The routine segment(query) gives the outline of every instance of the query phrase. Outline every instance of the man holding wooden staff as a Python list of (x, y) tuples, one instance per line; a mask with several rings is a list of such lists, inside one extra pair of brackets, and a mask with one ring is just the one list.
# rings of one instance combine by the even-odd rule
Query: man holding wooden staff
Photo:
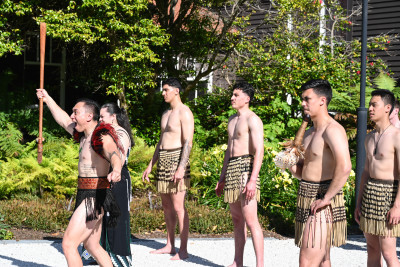
[(301, 86), (302, 96), (302, 105), (305, 115), (309, 115), (313, 123), (312, 127), (306, 131), (304, 138), (304, 159), (299, 160), (297, 164), (291, 167), (290, 170), (294, 176), (300, 179), (297, 202), (295, 224), (295, 244), (300, 247), (300, 253), (299, 266), (330, 266), (330, 247), (335, 246), (342, 246), (346, 240), (347, 226), (346, 215), (342, 188), (346, 182), (351, 170), (351, 163), (347, 138), (344, 128), (328, 114), (328, 105), (332, 97), (332, 90), (328, 80), (309, 80)]
[[(122, 168), (121, 151), (123, 151), (115, 131), (111, 125), (101, 124), (98, 127), (99, 111), (99, 107), (96, 102), (88, 99), (78, 100), (70, 117), (65, 111), (60, 108), (44, 89), (37, 89), (37, 97), (45, 102), (50, 110), (56, 122), (72, 135), (73, 133), (75, 138), (80, 144), (78, 169), (79, 173), (78, 182), (78, 189), (75, 210), (66, 229), (62, 243), (63, 252), (67, 260), (68, 266), (82, 266), (83, 264), (77, 248), (83, 242), (84, 246), (95, 259), (100, 266), (113, 266), (110, 258), (108, 254), (99, 243), (101, 235), (103, 216), (109, 216), (109, 220), (115, 224), (119, 214), (119, 209), (112, 195), (111, 188), (112, 183), (120, 181)], [(112, 172), (109, 172), (111, 166)]]

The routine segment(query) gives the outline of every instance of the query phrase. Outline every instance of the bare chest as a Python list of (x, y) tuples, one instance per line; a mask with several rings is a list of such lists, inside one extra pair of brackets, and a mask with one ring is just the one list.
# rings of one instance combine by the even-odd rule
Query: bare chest
[(233, 139), (237, 139), (248, 138), (249, 134), (249, 129), (247, 120), (244, 118), (237, 117), (233, 119), (229, 122), (228, 129), (229, 136)]
[(313, 132), (304, 139), (305, 156), (306, 158), (307, 159), (311, 161), (314, 160), (321, 158), (325, 154), (326, 156), (328, 148), (324, 139), (321, 132)]
[(367, 142), (367, 154), (370, 159), (375, 160), (389, 159), (393, 159), (395, 151), (394, 147), (390, 134), (377, 135), (379, 134), (375, 133), (373, 133), (369, 138)]
[(180, 131), (181, 125), (178, 111), (171, 111), (172, 110), (169, 111), (163, 115), (161, 122), (161, 128), (163, 132), (171, 132)]

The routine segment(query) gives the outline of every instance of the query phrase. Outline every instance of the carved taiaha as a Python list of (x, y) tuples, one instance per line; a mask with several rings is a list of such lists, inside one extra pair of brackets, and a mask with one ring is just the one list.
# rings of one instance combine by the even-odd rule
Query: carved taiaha
[[(45, 54), (46, 32), (46, 23), (41, 23), (40, 26), (40, 85), (39, 89), (44, 89), (44, 70)], [(39, 128), (38, 147), (38, 151), (37, 160), (39, 164), (42, 162), (43, 146), (42, 128), (43, 124), (43, 100), (41, 97), (39, 100)]]

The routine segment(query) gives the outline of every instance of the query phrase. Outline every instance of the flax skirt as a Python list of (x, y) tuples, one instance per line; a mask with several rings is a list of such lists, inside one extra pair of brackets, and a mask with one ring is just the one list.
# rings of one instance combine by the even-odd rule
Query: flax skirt
[(175, 183), (173, 181), (174, 175), (177, 169), (181, 159), (181, 148), (176, 149), (166, 150), (159, 150), (159, 157), (157, 167), (157, 172), (156, 176), (157, 182), (157, 189), (159, 193), (175, 193), (179, 192), (184, 191), (190, 188), (190, 166), (189, 161), (186, 166), (184, 177), (183, 181)]
[[(311, 204), (317, 199), (322, 199), (327, 191), (332, 180), (330, 180), (319, 183), (309, 182), (302, 180), (300, 180), (297, 202), (295, 224), (295, 244), (300, 247), (302, 247), (303, 235), (307, 221), (311, 215)], [(345, 244), (347, 233), (347, 224), (344, 199), (342, 189), (333, 197), (330, 204), (325, 208), (323, 212), (317, 212), (315, 216), (326, 216), (322, 220), (327, 223), (327, 229), (328, 233), (327, 238), (327, 247), (335, 246), (337, 247)], [(320, 237), (316, 237), (311, 227), (312, 223), (310, 223), (309, 235), (311, 235), (313, 246), (316, 238), (322, 238)], [(321, 221), (322, 218), (312, 218), (312, 220)]]
[(398, 181), (378, 180), (380, 179), (369, 178), (367, 183), (364, 188), (361, 211), (360, 222), (360, 227), (363, 232), (374, 235), (389, 237), (400, 237), (400, 224), (392, 226), (387, 223), (387, 213), (392, 208), (398, 189)]
[[(227, 168), (225, 177), (224, 196), (224, 202), (229, 203), (233, 203), (239, 200), (241, 193), (245, 187), (247, 183), (250, 178), (253, 167), (253, 155), (242, 155), (244, 156), (230, 157)], [(260, 201), (260, 185), (259, 178), (257, 178), (256, 187), (256, 193), (255, 197), (258, 202)]]

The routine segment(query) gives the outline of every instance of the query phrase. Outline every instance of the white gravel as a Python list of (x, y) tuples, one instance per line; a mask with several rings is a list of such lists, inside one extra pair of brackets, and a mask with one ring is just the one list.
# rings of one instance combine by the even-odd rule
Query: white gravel
[[(159, 266), (165, 267), (172, 266), (176, 267), (183, 266), (209, 266), (216, 267), (229, 265), (232, 262), (234, 254), (234, 243), (233, 239), (197, 239), (193, 238), (189, 240), (188, 249), (191, 257), (184, 261), (170, 261), (170, 255), (160, 255), (148, 254), (152, 250), (160, 248), (165, 245), (166, 239), (136, 239), (131, 241), (131, 248), (133, 255), (133, 266), (142, 266), (146, 267)], [(17, 266), (42, 267), (58, 267), (67, 266), (66, 261), (63, 255), (60, 241), (25, 240), (23, 241), (0, 241), (0, 267)], [(298, 258), (299, 250), (294, 244), (293, 239), (280, 240), (272, 238), (264, 238), (265, 250), (265, 266), (298, 266)], [(332, 266), (340, 266), (351, 267), (366, 266), (367, 254), (365, 240), (363, 236), (350, 236), (347, 244), (339, 248), (333, 248), (331, 251)], [(248, 239), (245, 249), (244, 266), (255, 266), (256, 262), (251, 239)], [(175, 246), (179, 247), (180, 240), (178, 238)]]

